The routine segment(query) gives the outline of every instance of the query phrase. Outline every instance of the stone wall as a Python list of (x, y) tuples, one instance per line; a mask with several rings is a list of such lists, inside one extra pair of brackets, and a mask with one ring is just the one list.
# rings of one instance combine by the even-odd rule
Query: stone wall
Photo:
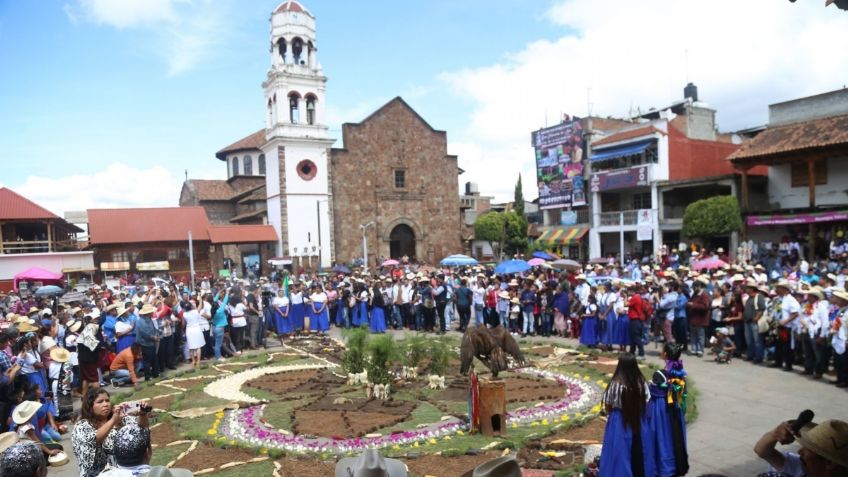
[[(348, 262), (362, 255), (362, 234), (358, 226), (374, 220), (375, 226), (368, 229), (369, 264), (377, 261), (390, 256), (390, 235), (393, 228), (404, 223), (414, 231), (416, 242), (416, 259), (434, 263), (445, 256), (462, 251), (457, 157), (447, 155), (446, 132), (434, 130), (398, 96), (360, 123), (343, 125), (344, 149), (331, 149), (331, 158), (335, 257), (338, 262)], [(395, 187), (394, 170), (404, 170), (406, 187)]]

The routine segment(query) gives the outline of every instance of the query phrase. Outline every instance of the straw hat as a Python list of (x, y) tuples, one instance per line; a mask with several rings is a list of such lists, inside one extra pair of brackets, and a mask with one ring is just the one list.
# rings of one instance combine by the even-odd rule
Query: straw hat
[(709, 285), (710, 282), (709, 281), (706, 277), (702, 276), (699, 276), (696, 280), (696, 282), (701, 284), (705, 286)]
[(128, 309), (128, 308), (123, 307), (119, 307), (117, 310), (116, 318), (117, 317), (119, 317), (127, 313)]
[(88, 316), (92, 318), (92, 319), (99, 318), (100, 316), (100, 310), (97, 308), (93, 308), (90, 312), (85, 314), (84, 316)]
[(82, 327), (82, 321), (71, 319), (66, 325), (67, 329), (71, 331), (73, 333), (78, 333)]
[(519, 299), (516, 297), (515, 297), (511, 299), (511, 303), (514, 304), (519, 304)]
[(67, 362), (70, 358), (70, 352), (62, 348), (56, 347), (50, 350), (50, 359), (56, 362), (63, 363)]
[(731, 282), (741, 282), (745, 281), (745, 277), (740, 274), (736, 273), (738, 274), (734, 274), (731, 278)]
[(20, 425), (24, 424), (30, 420), (37, 412), (42, 404), (34, 401), (23, 401), (15, 407), (12, 417), (15, 424)]
[(354, 457), (343, 458), (336, 464), (335, 477), (346, 477), (350, 476), (361, 477), (382, 477), (395, 476), (402, 477), (407, 475), (408, 471), (406, 465), (398, 459), (384, 458), (377, 449), (366, 449), (361, 455)]
[(577, 275), (576, 280), (581, 280), (586, 281), (587, 278), (586, 275), (581, 273), (582, 274)]
[(766, 294), (769, 294), (771, 290), (770, 290), (766, 284), (760, 284), (757, 289), (762, 292)]
[(498, 295), (499, 298), (505, 299), (509, 299), (510, 297), (509, 293), (505, 291), (501, 291)]
[(763, 266), (763, 265), (758, 263), (754, 266), (754, 270), (758, 270), (760, 271), (765, 270)]
[(39, 355), (50, 349), (57, 347), (56, 341), (50, 336), (44, 336), (41, 340), (39, 344), (38, 349)]
[(837, 420), (827, 420), (817, 425), (815, 424), (810, 424), (801, 429), (799, 434), (798, 441), (801, 445), (818, 455), (834, 463), (843, 467), (848, 467), (848, 453), (845, 449), (848, 444), (848, 422)]
[(790, 292), (792, 292), (794, 289), (793, 285), (787, 280), (785, 279), (780, 279), (776, 285), (775, 286), (779, 288), (783, 288)]
[(75, 307), (70, 310), (70, 314), (73, 316), (82, 311), (83, 310), (79, 307)]
[(152, 314), (157, 310), (153, 306), (149, 304), (145, 304), (139, 311), (139, 315), (148, 315)]
[(0, 453), (1, 453), (18, 442), (19, 440), (16, 432), (6, 432), (1, 434), (0, 435)]
[(522, 475), (519, 465), (514, 456), (506, 456), (494, 459), (479, 465), (472, 470), (462, 475), (462, 477), (518, 477)]
[(19, 332), (24, 333), (30, 332), (34, 332), (38, 330), (38, 328), (34, 326), (27, 322), (23, 323), (21, 323), (17, 325)]
[(843, 288), (834, 288), (831, 290), (831, 294), (837, 298), (841, 299), (847, 302), (848, 302), (848, 292)]
[(11, 322), (16, 322), (18, 315), (14, 313), (9, 313), (5, 315), (5, 320)]
[(411, 280), (415, 278), (415, 275), (412, 273), (407, 273), (405, 277), (406, 280)]
[(103, 310), (106, 312), (113, 310), (117, 308), (117, 304), (113, 303), (111, 304), (110, 304)]
[(824, 299), (825, 297), (823, 290), (820, 287), (816, 286), (808, 290), (807, 293), (808, 295), (812, 295), (816, 297), (820, 300)]
[(718, 278), (726, 276), (726, 272), (723, 270), (719, 270), (712, 274), (716, 278)]
[(511, 287), (518, 287), (519, 285), (518, 281), (515, 279), (510, 280), (510, 281), (508, 285)]
[(758, 286), (756, 280), (751, 277), (749, 277), (745, 280), (746, 286), (746, 287), (753, 288), (757, 288)]
[(27, 315), (29, 315), (40, 312), (39, 311), (39, 309), (37, 307), (33, 306), (28, 310)]

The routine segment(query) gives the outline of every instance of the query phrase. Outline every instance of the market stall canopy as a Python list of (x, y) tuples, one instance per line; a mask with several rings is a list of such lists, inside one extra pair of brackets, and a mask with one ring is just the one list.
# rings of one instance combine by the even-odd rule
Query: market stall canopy
[(553, 227), (543, 232), (536, 241), (544, 244), (558, 246), (569, 245), (572, 243), (580, 241), (587, 232), (589, 227), (584, 225), (578, 225), (580, 226), (558, 227)]
[(13, 288), (16, 292), (18, 289), (18, 283), (22, 281), (33, 282), (40, 282), (44, 284), (62, 285), (64, 276), (60, 273), (54, 273), (38, 267), (32, 267), (15, 275), (13, 283)]

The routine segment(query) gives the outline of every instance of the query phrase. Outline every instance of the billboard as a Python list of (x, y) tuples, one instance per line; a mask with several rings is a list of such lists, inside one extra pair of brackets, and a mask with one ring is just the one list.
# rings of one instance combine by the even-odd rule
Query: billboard
[(648, 165), (641, 165), (627, 169), (612, 171), (601, 171), (593, 173), (590, 183), (590, 188), (592, 192), (599, 192), (648, 185)]
[(535, 131), (531, 134), (531, 143), (535, 150), (540, 209), (560, 208), (572, 205), (585, 205), (585, 191), (583, 178), (584, 168), (583, 127), (581, 120), (576, 119)]

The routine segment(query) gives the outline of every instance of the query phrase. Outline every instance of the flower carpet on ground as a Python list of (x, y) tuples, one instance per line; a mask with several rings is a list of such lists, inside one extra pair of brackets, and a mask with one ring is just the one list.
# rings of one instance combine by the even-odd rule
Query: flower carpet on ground
[[(421, 367), (419, 376), (402, 378), (401, 365), (391, 370), (392, 380), (388, 399), (374, 399), (360, 382), (351, 386), (342, 365), (344, 351), (339, 341), (314, 337), (289, 341), (282, 351), (243, 358), (186, 374), (137, 391), (124, 399), (150, 399), (159, 403), (157, 422), (167, 426), (164, 441), (155, 443), (157, 451), (163, 452), (163, 466), (186, 467), (202, 475), (227, 475), (231, 467), (244, 466), (266, 475), (283, 475), (287, 468), (305, 469), (304, 475), (327, 475), (325, 462), (360, 453), (365, 448), (380, 448), (385, 455), (405, 459), (412, 475), (462, 475), (452, 464), (489, 459), (506, 452), (517, 453), (523, 467), (580, 472), (586, 444), (601, 441), (603, 425), (593, 424), (600, 412), (600, 398), (610, 375), (597, 370), (598, 356), (552, 346), (530, 354), (530, 365), (500, 374), (508, 390), (505, 434), (498, 437), (486, 437), (468, 428), (467, 377), (459, 375), (458, 359), (452, 355), (445, 373), (444, 388), (428, 386), (427, 374)], [(475, 362), (481, 380), (489, 379), (486, 367)], [(571, 434), (580, 434), (581, 439), (570, 439)], [(456, 349), (458, 340), (448, 343)]]

